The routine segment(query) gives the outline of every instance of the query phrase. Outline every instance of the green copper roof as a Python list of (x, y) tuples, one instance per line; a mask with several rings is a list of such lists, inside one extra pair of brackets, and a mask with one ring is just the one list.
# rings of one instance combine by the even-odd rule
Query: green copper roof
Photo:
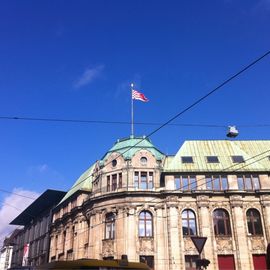
[[(177, 153), (174, 157), (167, 157), (165, 162), (164, 171), (171, 172), (191, 172), (208, 171), (210, 172), (217, 171), (270, 171), (270, 162), (269, 158), (270, 152), (265, 152), (270, 149), (270, 140), (250, 141), (211, 140), (208, 141), (185, 141)], [(245, 163), (233, 163), (231, 156), (243, 156)], [(182, 163), (181, 156), (193, 156), (193, 163)], [(208, 163), (206, 157), (208, 156), (217, 156), (219, 160), (219, 163)]]
[(92, 174), (94, 167), (94, 163), (90, 168), (85, 171), (78, 179), (71, 188), (60, 202), (59, 204), (60, 204), (66, 200), (77, 191), (80, 190), (91, 191), (92, 189)]
[(103, 156), (102, 160), (106, 160), (106, 159), (111, 153), (116, 152), (122, 155), (124, 159), (131, 159), (137, 151), (144, 149), (147, 150), (153, 154), (157, 160), (162, 160), (164, 156), (164, 154), (160, 151), (151, 143), (150, 139), (143, 137), (136, 137), (130, 136), (132, 137), (117, 140), (117, 141), (113, 147)]

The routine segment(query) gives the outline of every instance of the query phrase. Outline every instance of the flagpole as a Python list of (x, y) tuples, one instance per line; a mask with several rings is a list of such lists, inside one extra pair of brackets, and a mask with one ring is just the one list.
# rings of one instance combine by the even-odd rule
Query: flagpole
[(133, 101), (132, 92), (134, 85), (135, 84), (131, 83), (131, 136), (135, 135), (134, 134), (134, 106)]

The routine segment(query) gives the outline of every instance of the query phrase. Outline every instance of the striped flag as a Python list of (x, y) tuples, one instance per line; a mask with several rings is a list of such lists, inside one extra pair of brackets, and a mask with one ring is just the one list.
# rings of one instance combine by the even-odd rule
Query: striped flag
[(132, 99), (139, 100), (144, 102), (148, 102), (149, 101), (148, 98), (146, 98), (144, 94), (139, 92), (136, 90), (132, 90)]

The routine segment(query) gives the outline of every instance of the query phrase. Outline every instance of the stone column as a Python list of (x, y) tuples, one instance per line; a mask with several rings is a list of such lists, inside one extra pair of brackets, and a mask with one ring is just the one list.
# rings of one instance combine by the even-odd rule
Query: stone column
[(177, 206), (178, 205), (170, 204), (167, 211), (168, 215), (168, 237), (169, 247), (168, 245), (169, 251), (169, 256), (170, 270), (175, 270), (182, 269), (180, 262), (181, 258), (180, 257), (180, 250), (179, 233), (178, 222), (179, 218)]
[(136, 248), (138, 240), (138, 230), (137, 215), (135, 215), (135, 209), (129, 209), (128, 213), (129, 213), (128, 217), (126, 218), (125, 219), (125, 232), (126, 237), (125, 244), (125, 254), (129, 255), (128, 256), (128, 260), (131, 261), (137, 261), (139, 260), (138, 255), (136, 251)]
[(246, 219), (245, 214), (243, 210), (243, 204), (241, 196), (231, 196), (230, 200), (231, 202), (232, 212), (231, 225), (232, 233), (234, 234), (234, 238), (236, 247), (236, 253), (235, 264), (239, 267), (236, 269), (240, 270), (253, 269), (253, 267), (251, 255), (248, 246), (248, 241), (246, 233)]
[(158, 270), (168, 270), (169, 268), (169, 260), (168, 251), (167, 246), (168, 248), (167, 237), (167, 232), (165, 224), (166, 224), (166, 214), (163, 208), (157, 208), (156, 211), (155, 223), (154, 232), (154, 237), (156, 245), (155, 249), (156, 251), (156, 255), (154, 259), (155, 261), (155, 269)]
[(214, 234), (212, 230), (212, 216), (209, 207), (209, 200), (208, 196), (198, 196), (197, 198), (198, 212), (198, 235), (203, 237), (207, 237), (207, 239), (204, 247), (202, 253), (202, 257), (207, 259), (211, 262), (207, 269), (212, 270), (216, 269), (218, 268), (216, 258), (214, 251)]

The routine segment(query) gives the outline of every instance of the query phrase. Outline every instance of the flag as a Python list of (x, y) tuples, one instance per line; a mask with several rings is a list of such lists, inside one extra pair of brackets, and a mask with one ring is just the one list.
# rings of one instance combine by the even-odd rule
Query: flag
[(146, 98), (144, 94), (139, 92), (136, 90), (132, 90), (132, 99), (139, 100), (144, 102), (148, 102), (149, 101), (148, 98)]

